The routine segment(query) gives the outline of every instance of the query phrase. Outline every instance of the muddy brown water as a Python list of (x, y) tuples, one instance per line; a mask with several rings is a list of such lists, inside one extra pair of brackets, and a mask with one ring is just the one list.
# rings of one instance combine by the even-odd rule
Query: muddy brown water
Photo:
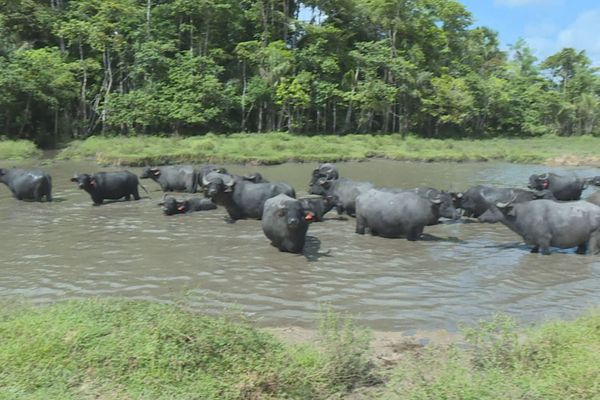
[[(600, 303), (600, 258), (575, 255), (573, 250), (554, 251), (551, 256), (531, 255), (518, 236), (501, 225), (449, 222), (425, 229), (430, 238), (419, 242), (355, 235), (353, 219), (338, 218), (334, 211), (326, 222), (310, 225), (305, 256), (282, 253), (270, 245), (262, 233), (259, 221), (249, 220), (227, 225), (224, 210), (166, 217), (157, 205), (162, 196), (156, 183), (144, 180), (152, 198), (93, 207), (89, 196), (68, 180), (74, 173), (124, 169), (99, 167), (94, 162), (48, 161), (41, 167), (53, 175), (55, 203), (36, 203), (14, 201), (5, 185), (0, 185), (0, 299), (22, 298), (38, 303), (77, 298), (114, 296), (182, 303), (198, 311), (217, 314), (227, 310), (241, 311), (263, 326), (313, 326), (323, 306), (352, 314), (360, 323), (378, 330), (409, 331), (428, 329), (455, 329), (497, 312), (507, 313), (526, 323), (549, 318), (571, 318)], [(586, 176), (600, 174), (598, 169), (491, 163), (414, 163), (374, 160), (358, 163), (339, 163), (340, 175), (385, 186), (408, 187), (427, 185), (444, 189), (460, 190), (482, 183), (524, 187), (530, 173), (552, 171)], [(226, 165), (234, 173), (258, 171), (271, 180), (286, 180), (304, 194), (314, 163), (258, 167)], [(137, 174), (140, 168), (127, 168)]]

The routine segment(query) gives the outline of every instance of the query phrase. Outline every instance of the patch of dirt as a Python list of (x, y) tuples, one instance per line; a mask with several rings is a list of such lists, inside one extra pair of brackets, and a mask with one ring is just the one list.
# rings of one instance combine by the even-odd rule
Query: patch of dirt
[(585, 156), (580, 156), (570, 154), (572, 155), (567, 155), (559, 156), (547, 159), (545, 164), (551, 166), (600, 166), (600, 156), (591, 155)]
[[(383, 367), (390, 367), (396, 364), (407, 352), (412, 354), (428, 344), (447, 345), (457, 342), (461, 339), (460, 335), (443, 330), (437, 330), (433, 331), (416, 331), (415, 333), (408, 335), (402, 332), (386, 331), (373, 331), (373, 339), (371, 343), (370, 356), (373, 362)], [(266, 330), (284, 342), (292, 344), (302, 344), (316, 341), (318, 331), (305, 328), (291, 326), (289, 327), (266, 328)]]

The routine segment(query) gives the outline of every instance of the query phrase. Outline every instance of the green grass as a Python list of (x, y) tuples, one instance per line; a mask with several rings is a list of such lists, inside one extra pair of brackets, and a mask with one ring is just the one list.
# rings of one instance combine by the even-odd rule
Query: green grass
[(328, 321), (320, 337), (322, 350), (314, 346), (293, 346), (283, 344), (267, 333), (253, 328), (243, 321), (197, 315), (176, 306), (146, 302), (119, 300), (83, 300), (40, 307), (26, 306), (4, 306), (0, 314), (0, 399), (272, 399), (286, 398), (321, 399), (346, 392), (370, 379), (370, 368), (365, 356), (369, 340), (362, 332), (331, 317), (324, 318)]
[(344, 398), (361, 399), (494, 399), (600, 399), (600, 311), (596, 310), (572, 322), (556, 321), (523, 330), (512, 319), (501, 315), (464, 330), (464, 341), (450, 345), (406, 346), (395, 366), (376, 366), (368, 360), (369, 333), (353, 324), (349, 318), (330, 313), (323, 314), (316, 341), (305, 344), (286, 344), (265, 331), (254, 328), (239, 316), (209, 317), (186, 311), (181, 306), (138, 301), (92, 299), (65, 302), (44, 306), (4, 303), (0, 309), (0, 399), (338, 399)]
[(41, 153), (40, 151), (33, 142), (25, 140), (0, 140), (0, 160), (20, 160), (22, 159), (38, 157)]
[(478, 140), (426, 139), (409, 136), (404, 139), (399, 135), (356, 135), (336, 136), (332, 135), (310, 136), (300, 136), (284, 133), (256, 134), (208, 135), (185, 138), (148, 136), (120, 137), (93, 136), (84, 141), (74, 141), (57, 156), (62, 159), (95, 158), (100, 164), (134, 165), (197, 162), (221, 162), (275, 164), (291, 161), (313, 162), (355, 160), (377, 157), (399, 160), (430, 161), (481, 161), (500, 160), (527, 163), (542, 163), (559, 158), (558, 163), (569, 162), (588, 164), (600, 164), (600, 138), (586, 136), (569, 138), (552, 136), (527, 139), (511, 139), (505, 138)]
[(450, 346), (444, 347), (430, 346), (406, 356), (394, 370), (387, 387), (376, 396), (383, 399), (459, 399), (463, 400), (506, 399), (600, 399), (600, 315), (597, 311), (571, 322), (552, 322), (524, 331), (518, 331), (515, 322), (504, 316), (498, 316), (466, 331), (467, 347)]

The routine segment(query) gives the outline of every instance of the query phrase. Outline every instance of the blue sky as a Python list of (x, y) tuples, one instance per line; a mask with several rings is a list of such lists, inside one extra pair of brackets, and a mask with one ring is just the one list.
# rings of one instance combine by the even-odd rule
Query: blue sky
[(460, 0), (474, 16), (476, 26), (486, 26), (498, 32), (503, 49), (516, 42), (519, 37), (525, 39), (537, 57), (541, 60), (565, 47), (572, 47), (578, 50), (585, 50), (595, 66), (600, 66), (600, 0)]

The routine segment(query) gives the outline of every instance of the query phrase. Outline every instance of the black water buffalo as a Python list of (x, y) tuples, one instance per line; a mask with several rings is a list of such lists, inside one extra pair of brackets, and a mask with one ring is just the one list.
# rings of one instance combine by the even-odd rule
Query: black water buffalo
[(509, 202), (518, 203), (541, 199), (554, 200), (553, 193), (547, 190), (533, 191), (524, 189), (514, 188), (503, 188), (485, 185), (477, 185), (460, 194), (455, 195), (458, 199), (458, 207), (464, 210), (464, 216), (476, 218), (483, 214), (489, 207), (498, 202)]
[(280, 194), (265, 201), (262, 219), (262, 228), (264, 233), (271, 243), (281, 251), (296, 253), (301, 253), (304, 246), (309, 223), (313, 219), (313, 215), (311, 211), (304, 208), (301, 201), (295, 199), (284, 194)]
[(213, 172), (217, 172), (226, 174), (227, 170), (223, 167), (211, 164), (205, 164), (203, 165), (202, 165), (197, 169), (199, 173), (198, 174), (198, 181), (201, 186), (202, 178), (202, 177), (206, 176), (208, 173)]
[(312, 222), (322, 222), (324, 215), (337, 205), (338, 199), (334, 197), (330, 196), (324, 197), (313, 197), (297, 199), (301, 202), (303, 208), (312, 212), (313, 216)]
[(439, 208), (441, 201), (437, 199), (426, 199), (414, 192), (395, 192), (372, 189), (356, 197), (356, 233), (364, 235), (366, 227), (370, 230), (371, 234), (389, 238), (404, 237), (412, 241), (419, 239), (423, 232), (424, 227), (430, 223), (434, 215), (439, 215)]
[(203, 187), (205, 196), (212, 199), (218, 205), (224, 206), (227, 210), (231, 220), (244, 219), (248, 218), (257, 219), (261, 219), (263, 211), (264, 202), (268, 199), (282, 193), (295, 198), (295, 191), (290, 185), (281, 182), (273, 183), (255, 183), (227, 174), (212, 172), (203, 178)]
[(317, 195), (334, 197), (338, 199), (336, 207), (339, 214), (345, 212), (349, 215), (354, 216), (356, 207), (355, 204), (356, 197), (375, 187), (374, 185), (368, 182), (356, 182), (346, 178), (328, 179), (323, 177), (314, 181), (314, 182), (309, 189), (309, 193)]
[(145, 188), (139, 184), (138, 177), (134, 174), (128, 171), (121, 171), (117, 172), (101, 172), (93, 174), (82, 174), (74, 176), (70, 181), (78, 183), (78, 187), (89, 193), (95, 205), (99, 205), (103, 203), (104, 199), (109, 199), (114, 200), (124, 198), (129, 201), (132, 195), (135, 200), (139, 200), (138, 185), (142, 187), (147, 193)]
[(378, 189), (381, 190), (396, 193), (407, 192), (411, 192), (416, 194), (427, 200), (441, 200), (440, 206), (437, 209), (439, 212), (432, 215), (432, 218), (428, 225), (429, 226), (438, 224), (440, 217), (456, 220), (461, 218), (461, 215), (456, 206), (459, 202), (459, 197), (461, 198), (463, 194), (442, 191), (433, 188), (425, 187), (417, 187), (419, 188), (407, 189), (386, 188)]
[(180, 201), (172, 196), (167, 196), (160, 204), (163, 208), (163, 212), (167, 215), (172, 215), (176, 214), (189, 213), (197, 211), (203, 211), (216, 209), (218, 207), (210, 199), (204, 198), (194, 197)]
[(600, 207), (585, 201), (579, 201), (564, 203), (548, 200), (539, 200), (530, 202), (518, 203), (498, 203), (492, 206), (478, 218), (482, 222), (494, 223), (499, 221), (516, 233), (522, 236), (526, 244), (534, 246), (531, 252), (535, 253), (541, 250), (541, 254), (549, 254), (549, 247), (567, 248), (578, 247), (577, 252), (581, 254), (585, 253), (587, 248), (592, 255), (596, 252), (600, 231)]
[(141, 179), (151, 179), (159, 184), (163, 192), (176, 191), (184, 191), (190, 193), (196, 193), (198, 182), (198, 170), (191, 166), (176, 166), (148, 167), (143, 170), (139, 177)]
[(28, 169), (20, 169), (16, 168), (10, 169), (4, 169), (0, 168), (0, 182), (6, 184), (16, 199), (21, 200), (28, 200), (41, 201), (45, 197), (46, 201), (52, 201), (52, 179), (50, 175), (40, 170)]
[(241, 176), (242, 179), (248, 181), (255, 183), (269, 183), (269, 181), (262, 176), (263, 175), (255, 171), (255, 173), (247, 175)]
[(339, 173), (335, 164), (329, 163), (323, 163), (318, 168), (314, 169), (312, 175), (310, 183), (309, 181), (309, 186), (312, 186), (316, 181), (320, 179), (331, 180), (339, 179)]
[(546, 173), (541, 175), (534, 174), (529, 177), (528, 188), (536, 190), (550, 190), (557, 200), (565, 201), (579, 200), (583, 191), (587, 186), (588, 180), (574, 176), (563, 176), (552, 173)]

